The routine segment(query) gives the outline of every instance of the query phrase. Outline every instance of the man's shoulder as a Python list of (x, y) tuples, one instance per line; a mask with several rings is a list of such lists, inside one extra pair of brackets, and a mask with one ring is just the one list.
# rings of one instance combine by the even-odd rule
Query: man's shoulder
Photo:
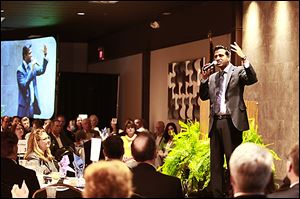
[(147, 163), (139, 163), (136, 167), (132, 168), (132, 172), (135, 173), (146, 173), (150, 174), (154, 177), (161, 181), (176, 182), (180, 182), (180, 179), (174, 176), (167, 175), (162, 173), (158, 171), (151, 165)]
[(280, 191), (275, 192), (267, 195), (268, 198), (290, 198), (299, 197), (299, 184), (295, 186), (291, 188), (290, 188)]
[(5, 169), (7, 165), (8, 167), (9, 165), (9, 168), (11, 172), (15, 172), (21, 175), (27, 174), (30, 175), (30, 174), (35, 175), (35, 171), (31, 169), (29, 169), (16, 163), (12, 160), (5, 158), (1, 158), (1, 160), (1, 174), (3, 170), (2, 169)]
[(17, 68), (17, 73), (18, 71), (21, 72), (25, 72), (23, 64), (24, 63), (20, 64)]

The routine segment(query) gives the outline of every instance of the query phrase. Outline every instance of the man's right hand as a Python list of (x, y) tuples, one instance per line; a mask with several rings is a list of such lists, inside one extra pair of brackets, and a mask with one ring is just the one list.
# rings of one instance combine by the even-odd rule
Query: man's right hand
[[(213, 73), (213, 69), (211, 68), (208, 69), (204, 71), (205, 70), (201, 70), (201, 79), (205, 79), (204, 80), (208, 78), (210, 75), (211, 74)], [(206, 68), (204, 67), (208, 66), (209, 62), (208, 64), (206, 64), (201, 68)]]

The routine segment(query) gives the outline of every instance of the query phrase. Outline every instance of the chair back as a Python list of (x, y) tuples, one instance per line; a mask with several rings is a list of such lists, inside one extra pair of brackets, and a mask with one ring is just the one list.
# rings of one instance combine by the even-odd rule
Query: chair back
[[(81, 190), (78, 189), (70, 185), (61, 183), (56, 183), (58, 184), (53, 184), (46, 186), (55, 186), (56, 188), (56, 198), (82, 198), (82, 194)], [(35, 191), (35, 193), (33, 194), (33, 198), (47, 198), (46, 187), (45, 187)]]

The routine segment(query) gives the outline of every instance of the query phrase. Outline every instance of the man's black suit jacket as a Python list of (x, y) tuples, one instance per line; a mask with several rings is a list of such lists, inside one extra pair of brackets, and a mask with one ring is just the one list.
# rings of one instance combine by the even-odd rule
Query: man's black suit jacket
[(132, 168), (133, 175), (133, 179), (134, 193), (135, 193), (143, 197), (158, 198), (182, 198), (184, 197), (181, 184), (180, 179), (175, 177), (166, 175), (156, 171), (156, 169), (151, 165), (147, 163), (139, 163), (136, 167)]
[(29, 191), (29, 198), (32, 198), (33, 193), (37, 190), (41, 188), (40, 187), (35, 171), (26, 168), (17, 164), (17, 163), (10, 159), (1, 157), (1, 198), (10, 198), (12, 197), (11, 192), (11, 190), (14, 184), (18, 184), (21, 189), (21, 187), (24, 179)]
[(299, 198), (299, 183), (295, 185), (291, 188), (289, 188), (285, 190), (272, 193), (268, 195), (268, 198)]

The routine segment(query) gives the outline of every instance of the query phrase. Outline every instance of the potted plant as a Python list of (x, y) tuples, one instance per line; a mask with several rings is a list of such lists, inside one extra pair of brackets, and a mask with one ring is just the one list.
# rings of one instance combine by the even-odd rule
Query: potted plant
[[(165, 159), (164, 163), (158, 170), (165, 174), (173, 176), (180, 178), (182, 183), (185, 194), (188, 196), (193, 193), (197, 192), (202, 191), (207, 187), (210, 180), (210, 142), (206, 133), (200, 132), (200, 123), (197, 121), (193, 121), (189, 120), (185, 123), (179, 120), (179, 125), (181, 126), (181, 130), (179, 134), (175, 135), (173, 139), (174, 141), (174, 147), (170, 151)], [(253, 142), (267, 148), (272, 154), (275, 160), (280, 160), (279, 156), (272, 150), (267, 147), (271, 144), (264, 144), (261, 135), (258, 134), (254, 119), (249, 119), (250, 129), (243, 132), (243, 142)], [(226, 170), (226, 161), (223, 166)], [(275, 171), (275, 166), (273, 166), (273, 170)]]

